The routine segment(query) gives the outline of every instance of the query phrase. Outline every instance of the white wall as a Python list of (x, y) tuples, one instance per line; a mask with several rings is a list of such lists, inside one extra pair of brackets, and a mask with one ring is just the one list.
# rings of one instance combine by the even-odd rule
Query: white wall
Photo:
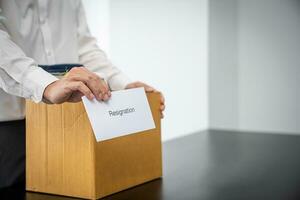
[(113, 61), (131, 76), (135, 80), (142, 80), (153, 85), (165, 93), (167, 109), (165, 113), (166, 117), (163, 121), (163, 140), (169, 139), (207, 128), (208, 122), (207, 115), (208, 111), (207, 92), (207, 0), (132, 0), (128, 1), (120, 0), (111, 0), (111, 48)]
[(300, 92), (299, 88), (300, 80), (300, 0), (254, 0), (250, 1), (246, 0), (239, 1), (239, 64), (240, 68), (239, 95), (240, 129), (251, 130), (285, 132), (300, 133)]
[[(163, 122), (163, 140), (169, 139), (207, 128), (209, 123), (209, 128), (292, 133), (300, 133), (300, 108), (299, 104), (300, 96), (298, 87), (300, 78), (300, 11), (300, 2), (296, 0), (210, 0), (208, 5), (208, 0), (155, 0), (151, 1), (141, 0), (84, 0), (91, 29), (99, 40), (102, 47), (109, 52), (114, 63), (135, 79), (143, 80), (161, 89), (165, 94), (167, 102), (166, 118)], [(208, 35), (208, 13), (209, 15), (209, 38)], [(209, 75), (207, 65), (209, 60)]]
[[(124, 0), (109, 0), (109, 16), (107, 19), (109, 22), (109, 38), (109, 46), (112, 62), (129, 75), (134, 80), (142, 80), (154, 86), (163, 92), (165, 96), (167, 108), (165, 112), (166, 117), (163, 121), (163, 141), (208, 128), (208, 109), (207, 64), (208, 30), (207, 17), (208, 13), (207, 0), (132, 0), (128, 1)], [(102, 13), (96, 10), (101, 5), (101, 1), (97, 0), (85, 0), (85, 3), (92, 31), (101, 26), (96, 20), (100, 20)], [(98, 36), (96, 38), (103, 39)]]
[(238, 125), (238, 51), (237, 44), (238, 40), (237, 23), (238, 22), (237, 15), (237, 0), (210, 0), (209, 5), (210, 12), (209, 13), (209, 127), (221, 129), (235, 129)]
[[(299, 104), (300, 96), (300, 91), (298, 87), (300, 80), (300, 1), (296, 0), (250, 0), (240, 0), (232, 1), (228, 4), (221, 0), (210, 0), (210, 15), (212, 19), (210, 27), (210, 36), (212, 36), (210, 40), (211, 53), (210, 56), (210, 99), (211, 97), (210, 111), (212, 114), (210, 118), (212, 128), (221, 128), (256, 131), (291, 133), (300, 133), (300, 108)], [(237, 47), (232, 47), (233, 43)], [(223, 61), (226, 65), (221, 65)]]

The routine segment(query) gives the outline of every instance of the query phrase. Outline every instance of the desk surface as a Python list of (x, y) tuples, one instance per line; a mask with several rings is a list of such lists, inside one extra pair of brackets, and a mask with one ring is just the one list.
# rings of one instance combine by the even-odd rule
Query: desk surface
[[(296, 199), (300, 199), (300, 136), (266, 134), (237, 132), (215, 131), (205, 131), (178, 139), (164, 143), (163, 149), (164, 165), (164, 175), (163, 179), (156, 180), (116, 194), (103, 199), (106, 200), (134, 199), (169, 200), (195, 200), (199, 199), (208, 200), (233, 200), (237, 199), (250, 200), (286, 199), (291, 200)], [(70, 200), (75, 198), (71, 198), (26, 192), (19, 188), (12, 189), (2, 192), (0, 199), (39, 200)]]

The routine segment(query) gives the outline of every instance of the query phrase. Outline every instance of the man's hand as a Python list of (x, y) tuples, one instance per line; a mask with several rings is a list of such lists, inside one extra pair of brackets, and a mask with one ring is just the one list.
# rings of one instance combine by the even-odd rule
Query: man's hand
[(152, 87), (142, 82), (134, 82), (129, 84), (124, 88), (127, 89), (136, 88), (140, 87), (144, 87), (145, 91), (147, 92), (151, 92), (160, 93), (161, 97), (161, 106), (160, 104), (161, 118), (165, 117), (164, 116), (163, 112), (165, 109), (165, 99), (162, 93), (158, 91)]
[(81, 101), (81, 97), (84, 96), (91, 100), (95, 98), (99, 100), (107, 101), (111, 96), (111, 94), (108, 86), (104, 80), (94, 73), (90, 72), (90, 71), (83, 67), (74, 67), (61, 79), (54, 82), (46, 87), (45, 91), (43, 96), (46, 101), (47, 102), (55, 104), (59, 104), (65, 102), (77, 102)]

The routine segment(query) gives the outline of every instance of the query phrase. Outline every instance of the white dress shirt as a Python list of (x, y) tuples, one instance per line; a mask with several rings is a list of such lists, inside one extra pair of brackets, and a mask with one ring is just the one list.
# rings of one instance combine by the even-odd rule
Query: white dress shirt
[(24, 98), (30, 99), (36, 102), (41, 102), (44, 90), (47, 85), (58, 79), (39, 68), (37, 64), (44, 64), (81, 63), (90, 70), (94, 72), (98, 72), (102, 77), (106, 79), (111, 89), (116, 90), (123, 89), (129, 82), (128, 78), (108, 60), (104, 52), (97, 47), (96, 40), (91, 35), (88, 28), (82, 4), (80, 0), (0, 0), (0, 102), (0, 121), (4, 121), (15, 120), (24, 118)]

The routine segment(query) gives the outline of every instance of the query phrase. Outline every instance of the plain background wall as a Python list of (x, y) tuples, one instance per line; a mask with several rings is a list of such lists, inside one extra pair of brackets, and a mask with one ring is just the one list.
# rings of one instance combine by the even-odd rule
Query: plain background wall
[(299, 88), (300, 78), (300, 0), (253, 0), (249, 1), (245, 0), (239, 0), (239, 62), (240, 70), (239, 77), (239, 107), (240, 129), (289, 133), (300, 133), (300, 92)]
[[(99, 0), (85, 0), (84, 3), (87, 11), (88, 19), (92, 32), (100, 41), (105, 40), (109, 45), (109, 54), (114, 64), (125, 72), (134, 80), (142, 80), (156, 87), (164, 92), (167, 108), (165, 112), (166, 117), (163, 121), (163, 140), (171, 139), (208, 128), (208, 71), (207, 66), (208, 58), (208, 9), (207, 0), (132, 0), (128, 1), (124, 0), (111, 0), (107, 1)], [(109, 37), (101, 36), (101, 23), (110, 24), (103, 30), (108, 33)], [(107, 7), (107, 2), (109, 2), (109, 11), (104, 11), (104, 22), (103, 22), (101, 10), (96, 10), (102, 6)], [(97, 23), (97, 20), (102, 20), (102, 22)]]
[[(300, 79), (300, 1), (296, 0), (232, 0), (228, 1), (216, 0), (211, 0), (210, 3), (210, 68), (210, 126), (213, 128), (222, 128), (252, 131), (281, 132), (284, 133), (300, 133), (300, 108), (299, 104), (300, 96), (300, 91), (298, 87)], [(222, 47), (223, 42), (228, 46)]]
[(237, 0), (211, 0), (209, 3), (209, 74), (209, 127), (221, 129), (234, 129), (238, 127), (238, 84), (238, 41), (237, 22), (238, 24), (237, 7)]
[(163, 122), (164, 140), (173, 138), (208, 128), (291, 133), (300, 133), (300, 111), (299, 100), (300, 92), (298, 88), (300, 77), (300, 0), (209, 0), (155, 0), (151, 1), (141, 0), (84, 0), (91, 29), (100, 42), (102, 48), (108, 51), (114, 63), (131, 76), (133, 80), (140, 79), (153, 85), (164, 91), (167, 101), (166, 118)]
[(165, 95), (167, 108), (165, 113), (166, 117), (163, 121), (163, 139), (170, 139), (207, 128), (208, 123), (207, 114), (208, 110), (207, 79), (207, 34), (208, 30), (207, 23), (207, 0), (132, 0), (128, 1), (120, 0), (111, 0), (111, 53), (113, 61), (135, 80), (142, 80), (160, 89)]

